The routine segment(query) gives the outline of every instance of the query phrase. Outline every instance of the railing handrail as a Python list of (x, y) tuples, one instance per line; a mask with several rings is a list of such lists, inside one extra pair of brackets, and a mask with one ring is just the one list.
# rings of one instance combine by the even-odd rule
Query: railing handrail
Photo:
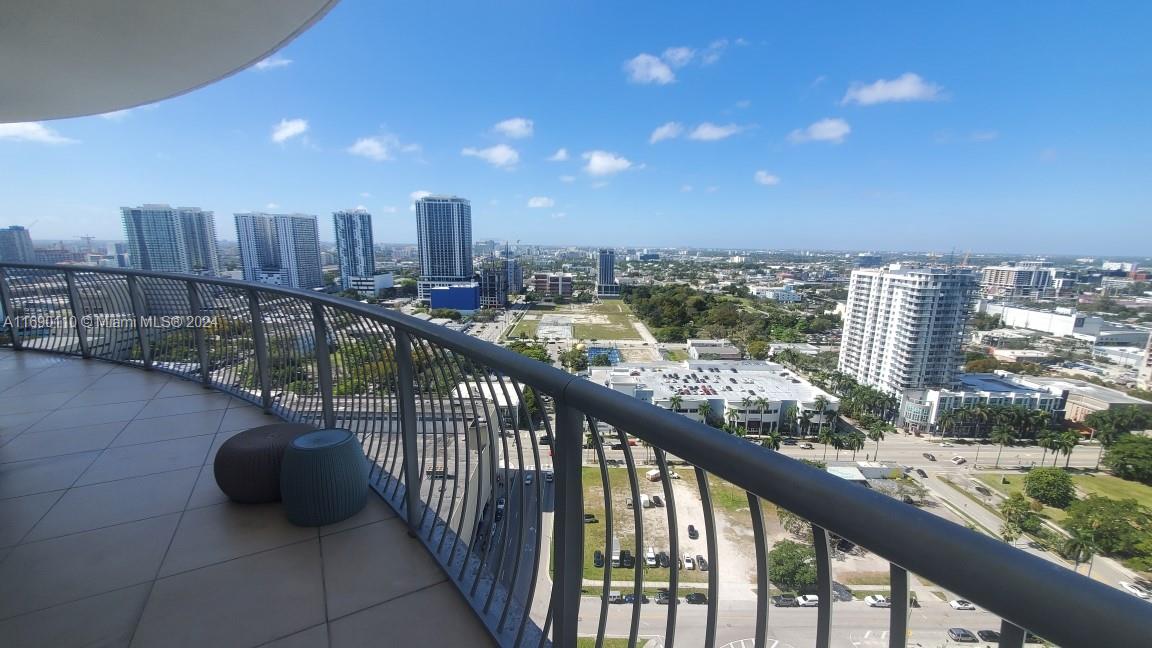
[(298, 298), (384, 323), (479, 361), (562, 401), (569, 406), (629, 433), (859, 545), (894, 564), (966, 597), (993, 613), (1059, 644), (1071, 646), (1119, 645), (1146, 638), (1147, 629), (1152, 626), (1152, 608), (1144, 601), (1047, 561), (866, 488), (851, 485), (841, 479), (711, 427), (580, 378), (498, 346), (407, 315), (311, 291), (203, 276), (93, 267), (0, 263), (0, 268), (76, 273), (90, 272), (189, 281)]

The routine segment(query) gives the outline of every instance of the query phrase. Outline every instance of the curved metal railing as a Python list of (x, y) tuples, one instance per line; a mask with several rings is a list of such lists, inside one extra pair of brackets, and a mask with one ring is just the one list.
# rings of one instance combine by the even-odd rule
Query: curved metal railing
[[(886, 630), (852, 645), (905, 646), (909, 632), (941, 633), (910, 615), (910, 574), (963, 596), (1001, 618), (999, 646), (1021, 646), (1026, 628), (1062, 646), (1125, 646), (1146, 644), (1152, 609), (1147, 603), (869, 489), (860, 488), (761, 447), (475, 338), (392, 311), (323, 294), (223, 279), (102, 268), (0, 264), (0, 303), (6, 316), (2, 345), (101, 359), (179, 375), (254, 403), (289, 420), (348, 428), (357, 433), (372, 464), (371, 487), (400, 514), (464, 596), (499, 645), (511, 646), (575, 645), (577, 636), (592, 636), (598, 648), (608, 636), (626, 637), (630, 647), (656, 636), (666, 647), (728, 644), (770, 646), (770, 541), (785, 535), (770, 512), (788, 511), (811, 523), (803, 540), (811, 545), (819, 604), (804, 628), (819, 648), (844, 642), (833, 623), (837, 571), (847, 564), (838, 550), (847, 541), (886, 562), (890, 610), (869, 612)], [(680, 553), (704, 556), (709, 569), (680, 569)], [(644, 556), (649, 547), (662, 549), (656, 559)], [(656, 494), (664, 506), (645, 507)]]

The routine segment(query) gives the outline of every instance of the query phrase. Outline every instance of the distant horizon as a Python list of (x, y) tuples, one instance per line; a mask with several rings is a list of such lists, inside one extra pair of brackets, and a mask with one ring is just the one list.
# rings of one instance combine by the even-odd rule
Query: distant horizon
[[(961, 259), (964, 255), (1006, 257), (1031, 257), (1090, 258), (1100, 261), (1130, 262), (1147, 261), (1152, 262), (1152, 256), (1079, 253), (1048, 253), (960, 250), (944, 252), (932, 250), (880, 250), (857, 248), (743, 248), (723, 246), (702, 246), (635, 244), (612, 245), (606, 243), (586, 244), (527, 242), (512, 243), (509, 239), (487, 236), (479, 237), (474, 236), (474, 245), (487, 241), (506, 242), (523, 247), (544, 247), (559, 248), (568, 247), (587, 248), (606, 247), (614, 249), (656, 249), (661, 250), (674, 249), (762, 253), (804, 253), (902, 255), (936, 256), (942, 258), (951, 255)], [(32, 236), (33, 244), (40, 247), (57, 243), (83, 243), (82, 238), (39, 238)], [(375, 240), (373, 245), (388, 246), (415, 246), (417, 241), (383, 241)], [(105, 238), (93, 237), (93, 244), (124, 243), (125, 238)], [(235, 239), (216, 237), (219, 243), (239, 244)], [(320, 239), (322, 245), (335, 246), (335, 241)], [(10, 225), (0, 225), (3, 229)]]

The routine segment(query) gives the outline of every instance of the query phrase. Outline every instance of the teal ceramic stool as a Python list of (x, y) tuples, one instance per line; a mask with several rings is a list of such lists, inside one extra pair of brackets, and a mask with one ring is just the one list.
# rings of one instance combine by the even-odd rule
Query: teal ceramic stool
[(324, 429), (304, 434), (294, 439), (285, 452), (281, 468), (281, 494), (284, 507), (289, 521), (300, 526), (320, 526), (341, 521), (360, 511), (367, 503), (369, 466), (360, 443), (352, 432), (342, 429)]

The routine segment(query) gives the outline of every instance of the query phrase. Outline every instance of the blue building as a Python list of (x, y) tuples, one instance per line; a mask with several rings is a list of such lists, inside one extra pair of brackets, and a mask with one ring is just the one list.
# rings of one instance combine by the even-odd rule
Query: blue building
[(463, 312), (471, 312), (480, 308), (480, 287), (477, 283), (434, 287), (430, 289), (430, 308), (435, 309), (440, 308), (451, 309)]

